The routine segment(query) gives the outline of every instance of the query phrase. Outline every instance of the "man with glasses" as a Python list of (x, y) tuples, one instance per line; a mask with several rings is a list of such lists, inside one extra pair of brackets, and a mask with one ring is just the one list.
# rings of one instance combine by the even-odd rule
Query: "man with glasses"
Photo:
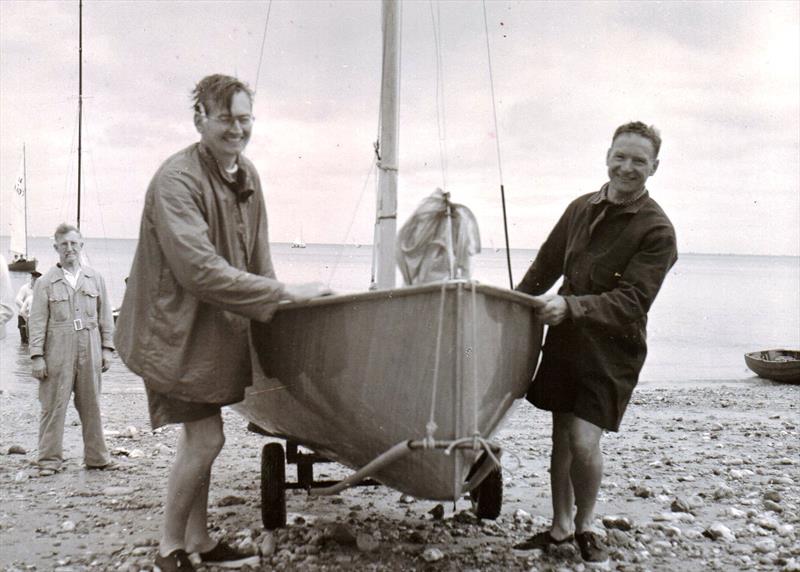
[(32, 375), (39, 380), (39, 398), (41, 405), (38, 450), (39, 476), (49, 476), (61, 471), (63, 460), (63, 438), (66, 410), (72, 395), (81, 420), (84, 445), (84, 461), (87, 468), (105, 470), (118, 468), (117, 463), (111, 460), (104, 439), (100, 412), (101, 374), (109, 368), (113, 351), (113, 325), (111, 305), (102, 275), (81, 263), (81, 252), (84, 243), (80, 231), (74, 226), (64, 223), (57, 227), (54, 234), (54, 246), (60, 261), (35, 283), (28, 322), (29, 336), (29, 353), (32, 360)]
[(203, 564), (232, 568), (258, 564), (258, 557), (241, 553), (222, 540), (214, 541), (208, 534), (207, 509), (211, 468), (225, 441), (220, 407), (241, 401), (252, 378), (248, 320), (269, 321), (280, 300), (304, 300), (329, 293), (320, 283), (289, 285), (276, 280), (269, 249), (266, 212), (259, 176), (252, 162), (242, 155), (253, 131), (253, 93), (242, 81), (226, 75), (211, 75), (201, 80), (193, 90), (194, 123), (201, 139), (166, 160), (155, 174), (147, 191), (138, 244), (118, 322), (117, 337), (118, 351), (128, 367), (144, 379), (153, 429), (173, 422), (184, 425), (167, 485), (164, 523), (155, 566), (163, 572), (195, 569), (187, 554), (197, 553)]

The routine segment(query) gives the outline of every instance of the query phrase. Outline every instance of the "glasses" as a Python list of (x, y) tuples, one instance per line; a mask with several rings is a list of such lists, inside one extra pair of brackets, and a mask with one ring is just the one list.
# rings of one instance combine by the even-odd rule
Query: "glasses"
[(229, 127), (233, 127), (236, 122), (243, 128), (247, 128), (251, 126), (255, 120), (254, 115), (240, 115), (236, 116), (224, 115), (214, 117), (210, 117), (210, 118), (223, 124)]

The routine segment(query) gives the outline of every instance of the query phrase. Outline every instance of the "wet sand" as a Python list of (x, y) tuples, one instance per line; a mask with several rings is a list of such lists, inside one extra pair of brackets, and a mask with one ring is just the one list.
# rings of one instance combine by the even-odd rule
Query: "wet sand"
[[(641, 384), (620, 431), (603, 439), (606, 469), (598, 507), (596, 529), (606, 536), (613, 555), (608, 570), (800, 570), (800, 387), (749, 378), (696, 383)], [(443, 517), (435, 518), (437, 502), (411, 499), (385, 487), (355, 487), (336, 497), (313, 498), (300, 491), (287, 492), (288, 527), (268, 535), (261, 526), (259, 493), (260, 449), (269, 440), (246, 430), (245, 422), (232, 411), (225, 411), (227, 442), (213, 472), (210, 519), (215, 535), (262, 553), (260, 570), (585, 570), (573, 545), (546, 552), (516, 552), (511, 545), (547, 525), (551, 513), (548, 481), (550, 416), (521, 402), (498, 436), (507, 453), (502, 515), (495, 521), (477, 521), (467, 500), (443, 505)], [(103, 412), (109, 447), (125, 468), (113, 472), (85, 471), (81, 463), (82, 445), (77, 414), (70, 406), (65, 434), (66, 470), (52, 477), (39, 478), (34, 467), (39, 410), (35, 381), (27, 377), (27, 360), (3, 342), (0, 448), (0, 570), (150, 570), (159, 532), (167, 472), (175, 450), (177, 429), (150, 432), (142, 383), (117, 360), (104, 380)], [(328, 464), (314, 466), (317, 477), (338, 478), (348, 473), (340, 466)], [(7, 454), (13, 444), (25, 450), (26, 454)], [(287, 478), (295, 479), (295, 468), (288, 466)]]

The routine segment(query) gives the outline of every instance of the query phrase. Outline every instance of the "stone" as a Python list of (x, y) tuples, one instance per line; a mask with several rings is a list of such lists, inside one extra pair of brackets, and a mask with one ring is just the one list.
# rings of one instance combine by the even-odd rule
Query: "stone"
[(352, 545), (356, 544), (356, 537), (347, 525), (339, 523), (335, 523), (326, 529), (326, 536), (338, 544), (343, 545)]
[(525, 523), (532, 522), (532, 518), (531, 514), (521, 509), (517, 509), (513, 514), (513, 518), (514, 522), (519, 523)]
[(107, 487), (102, 490), (102, 494), (105, 496), (125, 496), (134, 494), (134, 489), (132, 487), (118, 486), (110, 486), (112, 487)]
[(653, 493), (651, 489), (645, 486), (640, 485), (635, 488), (634, 493), (635, 496), (641, 498), (649, 498), (653, 496)]
[(444, 558), (444, 553), (440, 549), (433, 547), (429, 547), (422, 552), (422, 557), (427, 563), (436, 562)]
[(782, 537), (786, 537), (791, 538), (794, 534), (794, 526), (790, 524), (781, 524), (776, 529), (777, 534)]
[(764, 506), (767, 510), (778, 513), (784, 512), (782, 506), (776, 502), (769, 500), (764, 500)]
[(129, 456), (131, 458), (142, 458), (146, 456), (143, 450), (137, 448), (130, 451)]
[(753, 544), (754, 549), (761, 554), (765, 554), (776, 551), (777, 546), (775, 541), (769, 538), (765, 539), (759, 540)]
[(259, 549), (263, 557), (270, 557), (275, 553), (277, 545), (274, 533), (271, 531), (267, 531), (264, 535), (259, 545)]
[(444, 515), (444, 507), (442, 504), (438, 504), (431, 509), (427, 512), (432, 515), (433, 520), (439, 521), (443, 519)]
[(766, 500), (772, 501), (777, 503), (781, 502), (781, 496), (779, 492), (775, 490), (769, 490), (764, 493), (763, 498)]
[(11, 445), (8, 449), (7, 453), (10, 455), (23, 455), (27, 454), (27, 452), (25, 448), (20, 445)]
[(721, 523), (717, 522), (713, 522), (708, 528), (706, 528), (703, 534), (707, 537), (713, 540), (721, 540), (727, 542), (732, 542), (736, 540), (734, 533), (727, 527)]
[(70, 532), (75, 530), (76, 526), (76, 525), (73, 521), (67, 520), (68, 521), (64, 521), (61, 525), (61, 528), (63, 531)]
[(728, 498), (732, 498), (735, 494), (732, 488), (725, 484), (721, 484), (716, 487), (712, 493), (714, 500), (719, 500)]
[(15, 482), (21, 482), (29, 479), (29, 475), (26, 471), (22, 470), (16, 473), (14, 479)]
[(602, 518), (603, 525), (608, 529), (615, 529), (625, 531), (630, 531), (633, 527), (633, 523), (631, 519), (627, 517), (615, 515), (607, 515)]
[(367, 553), (373, 552), (377, 550), (380, 546), (380, 542), (375, 538), (371, 535), (366, 533), (359, 533), (356, 538), (356, 545), (359, 551)]
[(222, 498), (217, 502), (217, 506), (222, 507), (241, 505), (246, 503), (246, 501), (243, 497), (232, 495), (227, 495)]

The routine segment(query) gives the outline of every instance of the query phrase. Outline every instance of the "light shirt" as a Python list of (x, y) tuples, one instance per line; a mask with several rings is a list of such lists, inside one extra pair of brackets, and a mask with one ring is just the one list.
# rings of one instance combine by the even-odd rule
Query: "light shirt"
[(79, 278), (81, 273), (80, 267), (74, 274), (66, 269), (62, 267), (62, 272), (63, 270), (64, 277), (73, 289), (76, 289), (77, 282)]

